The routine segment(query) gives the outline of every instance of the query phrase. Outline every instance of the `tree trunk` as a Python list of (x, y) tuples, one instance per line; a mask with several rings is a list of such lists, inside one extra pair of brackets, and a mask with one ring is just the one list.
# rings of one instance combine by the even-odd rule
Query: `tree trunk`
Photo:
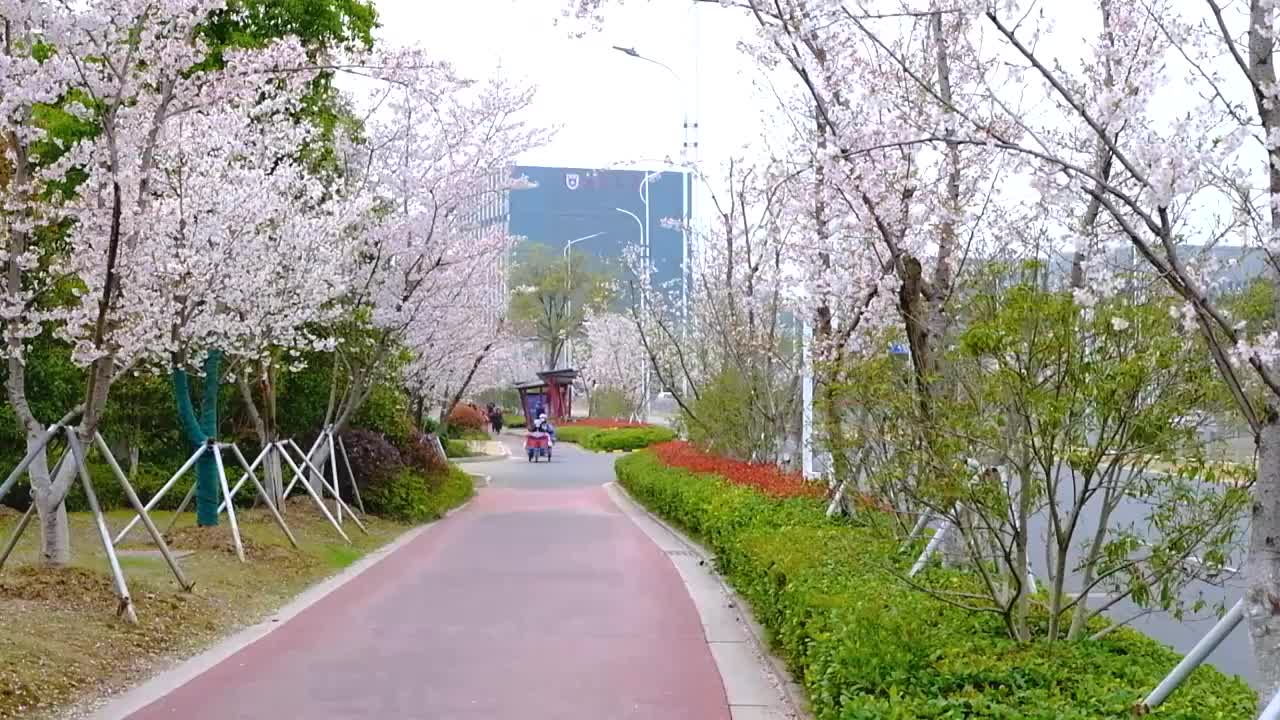
[[(41, 562), (46, 565), (61, 566), (70, 563), (71, 553), (69, 526), (61, 489), (50, 478), (46, 450), (41, 450), (28, 468), (33, 503), (36, 508), (40, 530)], [(15, 333), (9, 333), (8, 345), (9, 355), (5, 388), (7, 398), (25, 438), (28, 452), (37, 444), (45, 429), (33, 413), (28, 402), (25, 384), (25, 365), (21, 357), (22, 343)], [(7, 254), (4, 278), (6, 294), (11, 298), (21, 297), (23, 282), (20, 258), (28, 251), (28, 234), (22, 222), (10, 223), (7, 215), (0, 214), (7, 243)], [(16, 132), (10, 132), (4, 137), (11, 174), (5, 181), (13, 188), (26, 188), (30, 178), (27, 148)]]
[(1029, 480), (1032, 471), (1026, 457), (1017, 469), (1019, 479), (1016, 534), (1015, 539), (1016, 548), (1014, 562), (1016, 567), (1011, 569), (1011, 580), (1018, 593), (1013, 610), (1013, 623), (1020, 642), (1028, 642), (1032, 639), (1029, 624), (1031, 602), (1029, 550), (1030, 542), (1030, 519), (1032, 515), (1034, 496), (1032, 492), (1033, 482)]
[[(1108, 489), (1104, 494), (1099, 515), (1090, 546), (1089, 552), (1081, 566), (1081, 595), (1078, 599), (1067, 635), (1067, 641), (1073, 641), (1082, 637), (1087, 629), (1087, 623), (1091, 615), (1089, 605), (1087, 592), (1095, 582), (1097, 565), (1102, 556), (1102, 551), (1110, 523), (1110, 519), (1120, 500), (1123, 496), (1123, 492), (1117, 488), (1114, 492)], [(1104, 475), (1099, 482), (1109, 483), (1115, 481)], [(1056, 589), (1058, 596), (1062, 594), (1060, 581)], [(1065, 560), (1059, 565), (1065, 568)], [(1078, 513), (1079, 509), (1073, 509), (1073, 513)]]
[(450, 398), (441, 415), (440, 432), (442, 436), (447, 427), (447, 420), (461, 401), (474, 379), (476, 374), (496, 343), (496, 339), (487, 344), (475, 358), (464, 380)]
[[(71, 561), (71, 551), (69, 527), (63, 494), (56, 492), (50, 480), (50, 472), (47, 461), (47, 453), (42, 451), (35, 457), (28, 470), (32, 488), (32, 501), (35, 505), (40, 529), (40, 562), (47, 566), (65, 566)], [(28, 435), (27, 442), (28, 452), (36, 444), (37, 436)]]
[[(262, 408), (260, 412), (249, 378), (242, 376), (237, 383), (243, 401), (261, 448), (266, 449), (276, 441), (279, 435), (276, 420), (276, 385), (274, 381), (274, 364), (270, 363), (265, 367), (260, 367), (261, 376), (259, 384), (262, 389)], [(281, 457), (275, 452), (270, 452), (262, 462), (261, 473), (264, 487), (272, 504), (279, 508), (283, 500), (284, 483)]]
[(943, 538), (941, 551), (943, 566), (949, 568), (958, 568), (967, 566), (970, 560), (967, 546), (966, 535), (974, 530), (970, 511), (964, 505), (958, 505), (953, 513), (954, 519)]
[[(1256, 480), (1252, 490), (1252, 520), (1246, 565), (1246, 612), (1255, 660), (1260, 676), (1260, 704), (1265, 705), (1280, 687), (1280, 418), (1273, 406), (1267, 410), (1266, 417), (1258, 431), (1258, 454)], [(1275, 50), (1270, 4), (1257, 0), (1250, 0), (1250, 15), (1248, 75), (1252, 83), (1260, 119), (1269, 138), (1280, 128), (1280, 108), (1273, 98), (1273, 89), (1276, 85)], [(1280, 227), (1280, 153), (1273, 149), (1268, 155), (1271, 230), (1274, 236)]]
[(417, 429), (420, 431), (424, 431), (425, 411), (425, 396), (418, 394), (415, 399), (415, 406), (414, 415)]
[(1265, 704), (1280, 688), (1280, 417), (1272, 409), (1258, 435), (1257, 479), (1253, 487), (1252, 515), (1245, 575), (1248, 581), (1245, 597), (1249, 633), (1260, 676), (1260, 696)]

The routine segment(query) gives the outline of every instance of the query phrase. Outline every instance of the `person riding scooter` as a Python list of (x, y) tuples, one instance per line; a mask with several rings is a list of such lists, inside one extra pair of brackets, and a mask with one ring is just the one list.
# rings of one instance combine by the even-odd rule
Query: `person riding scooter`
[(555, 432), (554, 428), (547, 419), (545, 414), (539, 414), (533, 422), (525, 438), (525, 448), (527, 457), (530, 462), (535, 462), (540, 458), (544, 458), (549, 462), (552, 456), (552, 450), (555, 438)]
[(553, 445), (556, 439), (555, 428), (549, 421), (545, 413), (538, 415), (534, 422), (533, 431), (546, 433), (549, 437)]

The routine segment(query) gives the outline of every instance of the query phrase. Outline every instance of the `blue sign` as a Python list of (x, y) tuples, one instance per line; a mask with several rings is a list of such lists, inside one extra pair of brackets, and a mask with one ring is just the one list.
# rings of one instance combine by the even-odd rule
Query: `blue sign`
[(896, 355), (909, 356), (910, 354), (909, 348), (905, 345), (898, 343), (893, 343), (890, 348), (890, 354)]

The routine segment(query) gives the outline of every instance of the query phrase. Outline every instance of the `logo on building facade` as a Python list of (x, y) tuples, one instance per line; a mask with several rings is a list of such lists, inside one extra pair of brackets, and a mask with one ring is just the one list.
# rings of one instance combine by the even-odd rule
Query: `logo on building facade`
[(580, 176), (576, 173), (569, 173), (565, 175), (565, 183), (567, 188), (572, 191), (578, 189), (580, 182)]

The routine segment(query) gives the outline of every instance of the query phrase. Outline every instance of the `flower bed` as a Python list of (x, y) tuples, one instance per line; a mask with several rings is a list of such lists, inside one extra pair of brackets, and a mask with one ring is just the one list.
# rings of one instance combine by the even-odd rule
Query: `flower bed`
[(788, 472), (772, 464), (751, 463), (724, 458), (707, 453), (685, 441), (672, 441), (656, 445), (650, 448), (664, 464), (700, 473), (714, 473), (735, 484), (754, 488), (770, 496), (779, 498), (802, 497), (824, 497), (827, 489), (820, 483), (806, 481), (799, 472)]

